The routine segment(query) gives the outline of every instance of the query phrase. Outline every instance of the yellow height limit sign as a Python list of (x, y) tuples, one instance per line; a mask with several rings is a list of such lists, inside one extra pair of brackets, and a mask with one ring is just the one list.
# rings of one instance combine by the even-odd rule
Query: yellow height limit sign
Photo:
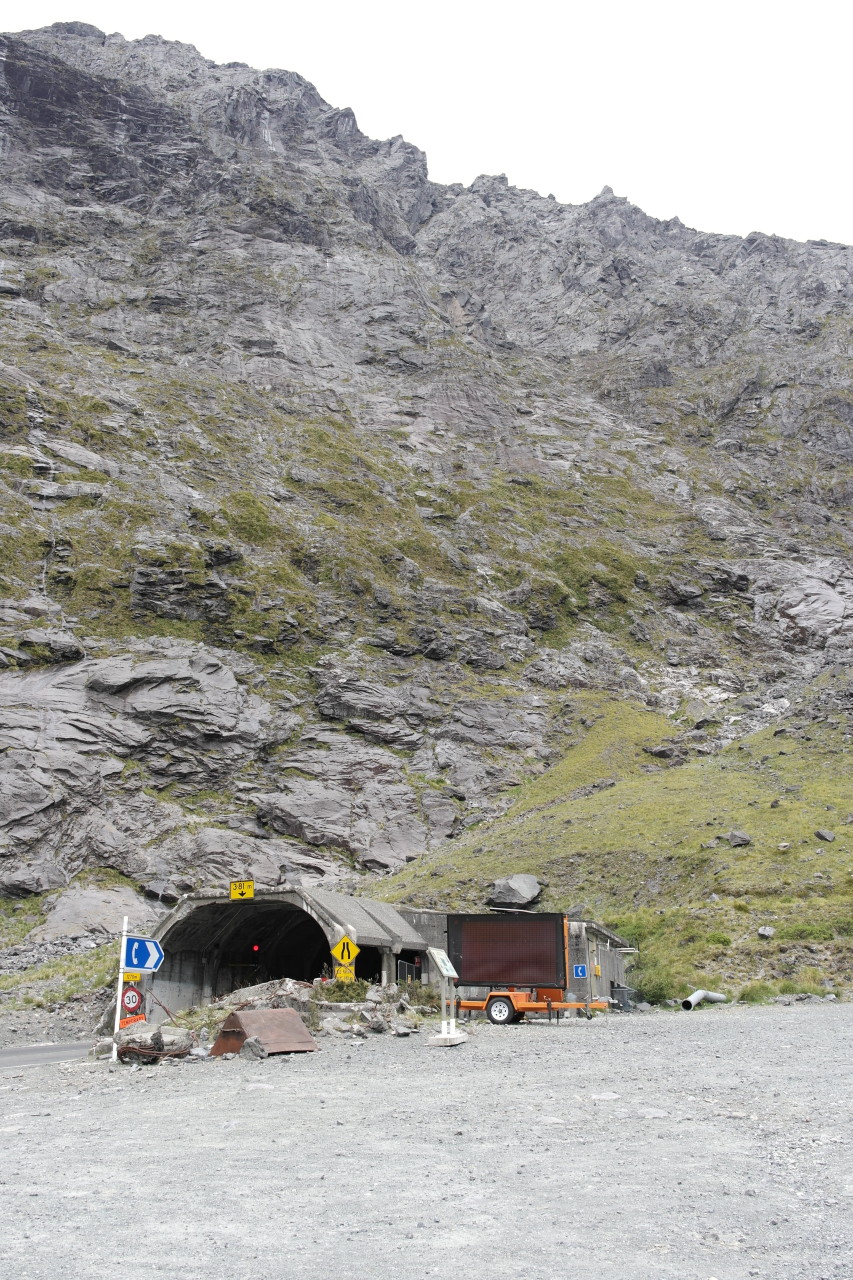
[(346, 982), (355, 982), (355, 960), (360, 951), (358, 945), (345, 934), (331, 950), (331, 954), (337, 961), (334, 975), (336, 980)]
[(252, 880), (230, 881), (230, 898), (233, 900), (241, 900), (254, 898), (255, 890), (255, 882)]

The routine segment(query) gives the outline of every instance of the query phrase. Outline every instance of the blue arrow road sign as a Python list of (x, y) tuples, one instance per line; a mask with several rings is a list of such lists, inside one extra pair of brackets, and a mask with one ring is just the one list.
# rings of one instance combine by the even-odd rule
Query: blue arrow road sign
[(122, 960), (122, 968), (144, 972), (156, 972), (162, 964), (164, 959), (163, 949), (157, 941), (152, 939), (127, 936), (125, 940), (124, 953)]
[(573, 976), (578, 979), (583, 979), (588, 977), (587, 964), (577, 964), (573, 966)]

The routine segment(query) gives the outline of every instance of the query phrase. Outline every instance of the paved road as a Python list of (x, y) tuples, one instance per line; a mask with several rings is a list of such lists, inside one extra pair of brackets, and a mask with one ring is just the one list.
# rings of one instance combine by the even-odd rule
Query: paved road
[(0, 1071), (28, 1066), (76, 1060), (87, 1056), (92, 1046), (92, 1040), (53, 1044), (22, 1045), (0, 1050)]

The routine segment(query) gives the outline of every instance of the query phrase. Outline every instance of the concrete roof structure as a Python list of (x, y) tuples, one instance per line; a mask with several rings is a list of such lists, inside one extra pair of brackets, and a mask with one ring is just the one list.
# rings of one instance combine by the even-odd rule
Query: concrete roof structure
[(257, 890), (254, 898), (244, 901), (233, 901), (225, 890), (210, 890), (185, 895), (159, 924), (154, 936), (168, 947), (169, 936), (179, 937), (183, 949), (206, 948), (216, 941), (216, 936), (249, 915), (248, 906), (255, 915), (260, 907), (269, 905), (305, 911), (320, 925), (333, 947), (343, 935), (349, 936), (361, 947), (370, 946), (396, 954), (403, 950), (423, 950), (428, 943), (391, 904), (347, 895), (327, 890), (299, 886), (277, 890)]

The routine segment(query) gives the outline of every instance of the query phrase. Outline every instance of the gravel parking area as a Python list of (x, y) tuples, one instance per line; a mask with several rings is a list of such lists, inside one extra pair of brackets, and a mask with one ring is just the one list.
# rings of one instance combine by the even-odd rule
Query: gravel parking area
[(207, 1061), (138, 1069), (88, 1062), (0, 1072), (4, 1228), (0, 1242), (0, 1270), (4, 1276), (96, 1280), (110, 1276), (391, 1280), (447, 1277), (608, 1280), (747, 1280), (836, 1280), (853, 1275), (853, 1168), (850, 1125), (853, 1004), (803, 1004), (631, 1015), (504, 1028), (476, 1024), (469, 1044), (450, 1050), (429, 1048), (423, 1033), (404, 1040), (378, 1034), (360, 1045), (325, 1037), (320, 1053), (261, 1061)]

